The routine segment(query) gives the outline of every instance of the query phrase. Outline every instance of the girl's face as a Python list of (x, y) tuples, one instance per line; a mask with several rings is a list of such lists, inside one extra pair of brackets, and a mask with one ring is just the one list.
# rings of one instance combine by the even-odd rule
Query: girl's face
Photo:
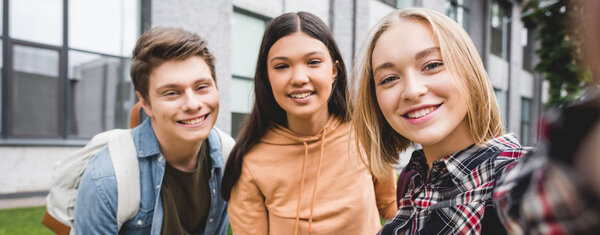
[(267, 58), (267, 67), (268, 75), (274, 97), (276, 101), (286, 113), (289, 122), (292, 119), (311, 119), (315, 117), (328, 117), (328, 99), (331, 93), (333, 83), (337, 74), (337, 69), (332, 60), (327, 47), (320, 41), (302, 32), (299, 32), (283, 37), (276, 41), (270, 49)]
[(377, 101), (384, 117), (396, 132), (414, 142), (421, 144), (425, 150), (432, 147), (451, 146), (465, 138), (470, 138), (469, 127), (466, 119), (467, 109), (466, 102), (459, 93), (458, 87), (452, 74), (444, 64), (439, 46), (434, 40), (431, 28), (428, 24), (414, 20), (400, 20), (380, 36), (374, 48), (372, 56), (373, 79)]

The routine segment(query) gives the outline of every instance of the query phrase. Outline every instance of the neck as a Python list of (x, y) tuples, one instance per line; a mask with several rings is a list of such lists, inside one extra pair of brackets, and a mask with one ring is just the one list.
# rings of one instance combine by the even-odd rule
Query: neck
[(433, 161), (441, 159), (451, 154), (455, 153), (468, 147), (475, 143), (470, 134), (470, 129), (467, 122), (466, 117), (457, 128), (439, 142), (429, 145), (422, 145), (429, 169), (431, 169)]
[(160, 147), (161, 152), (168, 163), (175, 168), (181, 171), (188, 172), (195, 170), (197, 166), (198, 156), (201, 147), (204, 140), (200, 140), (193, 142), (184, 141), (178, 140), (174, 140), (170, 138), (166, 138), (162, 136), (160, 131), (158, 131), (153, 127), (155, 133)]
[(294, 117), (294, 116), (287, 114), (287, 124), (289, 129), (298, 134), (305, 136), (311, 136), (317, 134), (326, 124), (329, 118), (329, 113), (327, 109), (326, 109), (318, 113), (307, 118)]

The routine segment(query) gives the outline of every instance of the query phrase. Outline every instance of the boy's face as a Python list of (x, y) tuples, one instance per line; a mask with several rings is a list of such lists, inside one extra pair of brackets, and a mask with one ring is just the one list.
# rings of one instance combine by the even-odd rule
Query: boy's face
[(151, 119), (154, 131), (161, 145), (168, 143), (193, 143), (205, 140), (216, 121), (219, 109), (219, 95), (209, 67), (201, 57), (193, 56), (183, 60), (176, 60), (168, 61), (155, 68), (150, 75), (148, 86), (148, 100), (143, 100), (138, 92), (145, 111)]

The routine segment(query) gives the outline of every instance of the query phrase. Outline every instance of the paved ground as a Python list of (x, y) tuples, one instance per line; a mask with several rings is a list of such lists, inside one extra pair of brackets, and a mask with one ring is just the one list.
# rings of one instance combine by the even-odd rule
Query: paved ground
[(29, 193), (11, 194), (0, 195), (0, 210), (5, 209), (21, 207), (28, 207), (45, 205), (46, 201), (45, 202), (47, 192), (37, 192), (33, 193)]

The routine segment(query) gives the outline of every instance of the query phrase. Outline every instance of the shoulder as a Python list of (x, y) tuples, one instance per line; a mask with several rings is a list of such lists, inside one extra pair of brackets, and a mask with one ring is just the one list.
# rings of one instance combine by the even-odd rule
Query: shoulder
[[(78, 204), (84, 204), (86, 208), (93, 208), (105, 205), (109, 205), (116, 206), (117, 188), (117, 184), (108, 149), (104, 148), (94, 157), (90, 161), (81, 179), (78, 190)], [(103, 201), (105, 203), (99, 203), (99, 201)]]
[(115, 175), (111, 158), (110, 154), (107, 147), (105, 147), (97, 153), (90, 161), (86, 169), (86, 173), (91, 175), (92, 179), (97, 180), (103, 178), (110, 177), (114, 177)]
[(106, 199), (113, 198), (111, 195), (117, 195), (117, 184), (115, 175), (113, 167), (108, 148), (104, 148), (94, 157), (90, 161), (81, 179), (81, 182), (79, 187), (79, 191), (91, 191), (100, 194), (100, 198)]
[(506, 169), (511, 167), (524, 156), (527, 152), (529, 148), (522, 147), (514, 134), (504, 134), (506, 135), (499, 136), (489, 141), (485, 145), (485, 151), (491, 152), (489, 161), (490, 160), (495, 170), (495, 173), (503, 173)]

